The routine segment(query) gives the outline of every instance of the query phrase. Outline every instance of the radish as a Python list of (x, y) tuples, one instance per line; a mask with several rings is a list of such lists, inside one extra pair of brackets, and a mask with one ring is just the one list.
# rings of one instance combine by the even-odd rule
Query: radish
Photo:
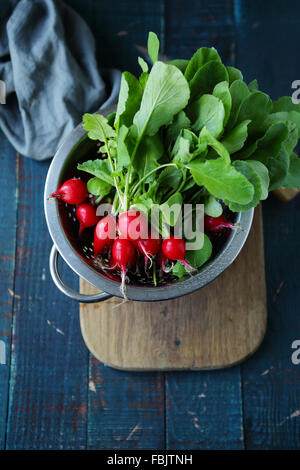
[(94, 237), (94, 256), (97, 257), (101, 253), (105, 251), (113, 242), (116, 236), (116, 218), (110, 214), (100, 219), (95, 228)]
[(145, 269), (147, 266), (147, 262), (148, 260), (152, 261), (152, 257), (156, 255), (159, 251), (161, 246), (161, 239), (157, 238), (150, 238), (149, 236), (149, 238), (137, 240), (136, 245), (137, 249), (144, 255), (145, 259)]
[(85, 203), (78, 205), (76, 209), (76, 216), (80, 224), (79, 233), (79, 237), (81, 237), (82, 233), (85, 228), (91, 227), (97, 224), (99, 217), (96, 216), (96, 210), (95, 206)]
[(125, 283), (127, 267), (130, 267), (134, 265), (136, 258), (134, 245), (128, 239), (120, 238), (116, 238), (113, 244), (112, 251), (112, 257), (115, 262), (120, 266), (121, 270), (121, 278), (122, 280), (120, 288), (121, 292), (125, 299), (127, 300)]
[(188, 269), (186, 270), (193, 270), (193, 269), (185, 260), (185, 255), (186, 249), (184, 240), (179, 238), (171, 237), (164, 240), (162, 244), (162, 251), (166, 258), (173, 261), (178, 261), (182, 264)]
[(218, 217), (213, 217), (205, 215), (204, 220), (204, 225), (206, 230), (211, 232), (216, 233), (222, 232), (225, 228), (230, 228), (230, 229), (234, 228), (232, 223), (227, 223), (222, 213), (222, 215)]
[(160, 250), (158, 254), (158, 262), (160, 266), (160, 268), (164, 273), (166, 270), (167, 257), (164, 254), (162, 250)]
[(109, 264), (110, 268), (115, 270), (120, 271), (120, 267), (114, 259), (113, 256), (110, 256), (109, 260)]
[(134, 210), (129, 210), (126, 212), (124, 212), (119, 215), (118, 226), (121, 236), (130, 240), (136, 240), (142, 238), (146, 238), (148, 231), (148, 226), (146, 218), (138, 211)]
[(80, 204), (86, 200), (88, 196), (88, 193), (86, 185), (83, 181), (79, 179), (74, 178), (68, 180), (56, 191), (49, 196), (49, 198), (56, 198), (60, 199), (69, 204), (74, 205)]

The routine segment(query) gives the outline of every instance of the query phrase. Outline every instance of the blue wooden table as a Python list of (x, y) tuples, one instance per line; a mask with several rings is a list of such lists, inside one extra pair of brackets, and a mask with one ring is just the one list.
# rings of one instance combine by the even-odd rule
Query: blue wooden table
[[(292, 341), (300, 339), (299, 240), (299, 219), (300, 197), (284, 206), (272, 196), (263, 204), (268, 311), (268, 331), (262, 346), (252, 358), (240, 366), (222, 371), (195, 373), (125, 373), (105, 367), (88, 353), (80, 333), (77, 305), (65, 298), (53, 285), (48, 271), (48, 257), (51, 245), (43, 214), (43, 189), (49, 162), (38, 163), (18, 155), (1, 133), (0, 140), (1, 191), (0, 218), (0, 344), (6, 348), (6, 364), (0, 364), (0, 449), (272, 449), (300, 449), (300, 366), (292, 363)], [(252, 0), (114, 0), (68, 0), (70, 4), (87, 20), (97, 39), (99, 62), (136, 71), (137, 45), (145, 46), (148, 30), (155, 31), (161, 39), (164, 53), (172, 57), (188, 57), (200, 46), (215, 46), (228, 64), (234, 64), (243, 69), (247, 80), (258, 79), (261, 88), (275, 98), (281, 95), (291, 95), (291, 82), (300, 78), (299, 54), (300, 32), (300, 2), (275, 0), (256, 1)], [(70, 285), (78, 288), (78, 281), (65, 265), (61, 272)]]

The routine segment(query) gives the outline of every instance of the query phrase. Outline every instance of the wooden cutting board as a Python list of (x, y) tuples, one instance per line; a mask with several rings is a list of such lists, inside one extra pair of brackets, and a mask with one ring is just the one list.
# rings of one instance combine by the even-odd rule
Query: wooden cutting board
[[(113, 298), (98, 304), (81, 304), (80, 309), (81, 329), (86, 345), (95, 357), (108, 366), (126, 370), (195, 370), (225, 368), (238, 364), (255, 352), (261, 343), (265, 334), (267, 318), (261, 207), (255, 213), (253, 225), (248, 239), (238, 258), (223, 274), (209, 285), (192, 294), (174, 300), (151, 303), (129, 301), (125, 302), (118, 298)], [(81, 279), (81, 292), (87, 294), (96, 293), (96, 289)]]

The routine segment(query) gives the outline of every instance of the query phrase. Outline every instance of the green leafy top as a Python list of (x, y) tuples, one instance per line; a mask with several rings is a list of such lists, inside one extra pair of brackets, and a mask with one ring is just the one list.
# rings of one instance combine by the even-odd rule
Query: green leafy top
[[(155, 33), (150, 32), (148, 40), (148, 53), (153, 65), (150, 71), (146, 60), (139, 58), (142, 73), (138, 79), (128, 72), (123, 72), (116, 114), (106, 118), (99, 114), (84, 114), (84, 126), (90, 138), (101, 142), (99, 159), (81, 164), (78, 168), (93, 175), (89, 186), (93, 194), (100, 197), (111, 192), (114, 198), (114, 211), (117, 213), (142, 202), (150, 211), (153, 203), (165, 207), (175, 199), (181, 203), (205, 203), (205, 213), (217, 216), (222, 212), (221, 200), (233, 211), (243, 211), (255, 206), (268, 195), (269, 191), (282, 186), (300, 187), (300, 161), (294, 151), (299, 138), (300, 126), (300, 105), (295, 105), (289, 97), (284, 97), (273, 103), (269, 96), (259, 90), (256, 80), (248, 84), (243, 81), (243, 76), (239, 70), (233, 67), (225, 67), (215, 48), (199, 48), (190, 60), (176, 59), (166, 63), (159, 61), (159, 41)], [(171, 220), (164, 220), (165, 224), (170, 225)], [(159, 230), (165, 230), (164, 225), (160, 225)]]

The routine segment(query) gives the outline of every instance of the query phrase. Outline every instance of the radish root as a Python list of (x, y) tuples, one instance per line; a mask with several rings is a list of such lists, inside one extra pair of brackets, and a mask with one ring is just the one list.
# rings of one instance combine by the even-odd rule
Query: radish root
[(186, 262), (188, 261), (182, 260), (178, 261), (185, 267), (186, 271), (190, 274), (196, 271), (196, 269), (192, 267), (189, 263)]
[(122, 274), (121, 275), (121, 281), (120, 290), (122, 294), (124, 299), (127, 300), (128, 300), (127, 294), (126, 291), (126, 269), (123, 267), (121, 267)]

